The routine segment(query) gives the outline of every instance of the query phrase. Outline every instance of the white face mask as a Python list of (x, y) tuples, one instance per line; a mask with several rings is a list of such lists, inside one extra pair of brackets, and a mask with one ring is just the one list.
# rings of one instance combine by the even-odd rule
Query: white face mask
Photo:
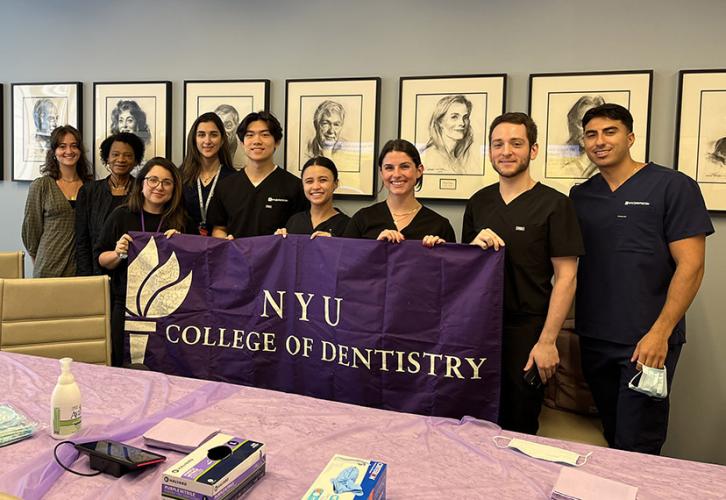
[[(510, 448), (517, 450), (533, 458), (580, 467), (586, 463), (592, 452), (582, 456), (575, 452), (552, 446), (545, 445), (516, 438), (511, 439), (504, 436), (496, 436), (492, 438), (499, 449)], [(509, 443), (500, 445), (500, 440), (505, 440), (510, 439)]]
[[(650, 367), (643, 365), (641, 371), (634, 376), (630, 381), (628, 385), (630, 389), (640, 392), (654, 398), (663, 398), (667, 397), (668, 393), (666, 370), (665, 366), (661, 369)], [(640, 378), (636, 386), (634, 382), (639, 376)]]

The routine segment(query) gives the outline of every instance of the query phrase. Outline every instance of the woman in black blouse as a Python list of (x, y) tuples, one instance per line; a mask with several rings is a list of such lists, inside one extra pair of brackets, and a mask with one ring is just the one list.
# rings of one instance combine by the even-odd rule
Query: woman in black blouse
[(311, 239), (317, 236), (342, 236), (350, 219), (347, 215), (341, 212), (333, 206), (333, 194), (338, 186), (338, 171), (333, 161), (323, 156), (319, 156), (310, 159), (304, 164), (301, 174), (304, 193), (311, 206), (309, 211), (300, 212), (290, 217), (285, 227), (277, 230), (274, 234), (280, 234), (284, 236), (288, 234), (311, 234)]
[(383, 183), (389, 193), (386, 200), (360, 210), (353, 216), (344, 233), (345, 237), (375, 239), (398, 243), (406, 239), (421, 240), (424, 246), (430, 247), (447, 242), (455, 242), (455, 233), (449, 221), (432, 210), (422, 205), (415, 197), (415, 191), (422, 185), (424, 167), (421, 163), (419, 152), (411, 142), (400, 139), (387, 141), (378, 156), (378, 164)]
[(76, 272), (77, 276), (100, 275), (105, 273), (93, 256), (93, 249), (99, 239), (106, 220), (114, 209), (124, 203), (134, 180), (131, 171), (138, 166), (144, 156), (145, 147), (143, 141), (136, 135), (125, 131), (105, 138), (100, 147), (100, 157), (109, 174), (106, 178), (88, 183), (81, 188), (78, 194), (75, 217), (76, 237)]
[(235, 172), (232, 166), (232, 158), (229, 151), (228, 137), (222, 120), (216, 113), (208, 112), (199, 116), (192, 125), (187, 138), (186, 155), (181, 166), (183, 189), (184, 206), (189, 216), (194, 222), (196, 229), (196, 234), (206, 236), (211, 234), (211, 229), (207, 222), (207, 210), (220, 180)]

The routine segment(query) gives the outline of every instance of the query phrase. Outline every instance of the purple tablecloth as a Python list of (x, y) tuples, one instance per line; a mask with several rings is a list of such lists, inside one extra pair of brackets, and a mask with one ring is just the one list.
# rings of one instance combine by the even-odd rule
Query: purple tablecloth
[[(513, 435), (488, 422), (467, 418), (458, 420), (390, 412), (266, 390), (144, 372), (75, 363), (74, 372), (83, 396), (83, 432), (73, 438), (78, 441), (112, 438), (143, 447), (142, 433), (164, 417), (171, 416), (217, 426), (229, 433), (261, 441), (268, 447), (268, 474), (252, 491), (248, 498), (300, 498), (334, 453), (380, 460), (390, 465), (386, 492), (391, 499), (463, 498), (548, 499), (561, 466), (532, 459), (508, 449), (496, 449), (491, 437), (500, 434)], [(0, 402), (8, 402), (46, 426), (34, 438), (0, 449), (0, 490), (30, 500), (37, 498), (111, 499), (126, 498), (152, 499), (160, 496), (160, 476), (166, 465), (117, 479), (107, 475), (80, 477), (63, 471), (53, 463), (52, 450), (56, 443), (48, 434), (50, 395), (57, 379), (58, 361), (0, 352)], [(632, 453), (529, 436), (527, 438), (583, 453), (593, 452), (583, 471), (638, 486), (640, 499), (686, 498), (726, 498), (726, 467)], [(88, 472), (88, 459), (83, 457), (73, 464), (77, 470)], [(170, 465), (183, 455), (165, 451)], [(73, 457), (72, 448), (62, 454), (67, 459)]]

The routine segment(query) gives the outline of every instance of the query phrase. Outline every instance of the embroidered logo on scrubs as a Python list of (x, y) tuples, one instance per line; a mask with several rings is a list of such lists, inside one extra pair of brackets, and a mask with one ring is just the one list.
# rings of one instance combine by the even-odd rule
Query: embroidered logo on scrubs
[(188, 294), (192, 279), (192, 270), (181, 280), (178, 259), (173, 251), (167, 261), (160, 265), (158, 251), (154, 238), (153, 236), (128, 267), (125, 331), (130, 332), (131, 363), (143, 363), (149, 333), (156, 333), (156, 322), (151, 320), (161, 318), (171, 314), (182, 305)]
[(287, 202), (290, 200), (286, 199), (278, 198), (268, 197), (268, 202)]
[(650, 202), (644, 201), (625, 201), (624, 204), (625, 206), (634, 205), (646, 206), (650, 206)]
[(518, 231), (524, 232), (525, 230), (525, 226), (515, 226), (515, 230)]

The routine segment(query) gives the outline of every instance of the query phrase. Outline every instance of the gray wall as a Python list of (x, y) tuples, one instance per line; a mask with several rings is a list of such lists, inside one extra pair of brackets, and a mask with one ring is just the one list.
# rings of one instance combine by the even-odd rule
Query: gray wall
[[(5, 0), (0, 18), (0, 82), (5, 83), (3, 152), (5, 179), (10, 178), (10, 82), (84, 81), (85, 144), (92, 144), (92, 81), (173, 80), (173, 161), (182, 160), (182, 101), (183, 79), (267, 78), (271, 80), (271, 108), (281, 119), (284, 115), (284, 82), (285, 78), (382, 76), (380, 137), (383, 141), (397, 134), (398, 76), (491, 73), (508, 73), (507, 110), (527, 110), (528, 73), (639, 69), (655, 70), (651, 133), (651, 160), (672, 166), (678, 69), (724, 67), (726, 2), (715, 0), (684, 2), (677, 0), (548, 1), (526, 0), (495, 1), (469, 0), (430, 1), (402, 0), (347, 2), (343, 0), (192, 1), (180, 0), (105, 2), (94, 0), (39, 1)], [(726, 354), (726, 309), (721, 304), (726, 256), (726, 217), (713, 215), (717, 233), (708, 239), (707, 273), (700, 293), (689, 313), (689, 340), (680, 362), (673, 392), (670, 434), (664, 452), (670, 456), (726, 464), (726, 365), (723, 361)], [(22, 248), (19, 231), (28, 184), (0, 181), (0, 251)], [(450, 219), (460, 232), (463, 204), (438, 202), (429, 204)], [(366, 202), (343, 202), (342, 207), (350, 214)]]

